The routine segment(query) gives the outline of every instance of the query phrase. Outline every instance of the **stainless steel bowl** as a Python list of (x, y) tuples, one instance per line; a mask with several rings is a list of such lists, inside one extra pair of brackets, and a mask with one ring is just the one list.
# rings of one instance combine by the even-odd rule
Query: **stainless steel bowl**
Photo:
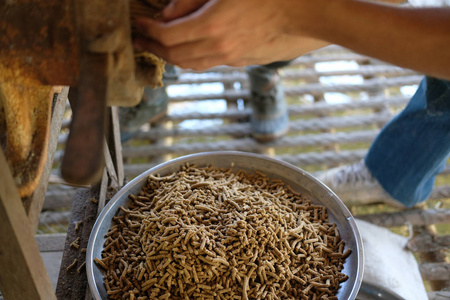
[(348, 280), (342, 283), (337, 296), (341, 300), (347, 299), (352, 300), (356, 298), (361, 285), (363, 273), (363, 247), (361, 238), (353, 217), (341, 200), (327, 187), (308, 173), (290, 164), (261, 155), (251, 153), (228, 151), (219, 151), (194, 154), (178, 158), (161, 164), (143, 173), (131, 181), (114, 196), (99, 216), (93, 228), (88, 245), (86, 263), (88, 282), (93, 296), (95, 300), (108, 299), (103, 281), (103, 276), (100, 270), (94, 263), (94, 258), (101, 258), (101, 254), (105, 240), (105, 236), (112, 224), (112, 218), (118, 211), (120, 206), (127, 206), (129, 202), (128, 195), (139, 193), (145, 184), (149, 174), (158, 173), (163, 176), (178, 171), (183, 164), (195, 164), (200, 167), (210, 165), (223, 168), (231, 168), (236, 171), (240, 169), (249, 172), (259, 171), (274, 179), (280, 179), (314, 203), (324, 205), (327, 209), (330, 221), (337, 224), (341, 236), (344, 240), (347, 248), (351, 249), (352, 253), (345, 261), (343, 272), (349, 276)]

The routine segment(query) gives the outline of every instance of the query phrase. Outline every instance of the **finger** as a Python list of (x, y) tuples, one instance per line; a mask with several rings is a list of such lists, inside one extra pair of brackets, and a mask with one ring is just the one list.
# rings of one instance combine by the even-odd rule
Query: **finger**
[[(261, 64), (261, 60), (244, 59), (230, 60), (226, 63), (224, 63), (225, 59), (224, 56), (212, 55), (212, 56), (200, 58), (201, 59), (196, 59), (191, 61), (187, 61), (181, 62), (178, 66), (184, 69), (190, 69), (198, 71), (201, 71), (222, 65), (225, 65), (235, 67), (242, 67), (252, 65)], [(273, 62), (268, 60), (267, 63)]]
[(234, 43), (221, 40), (217, 41), (209, 39), (177, 45), (172, 47), (167, 47), (154, 40), (137, 37), (134, 42), (137, 49), (148, 51), (157, 55), (172, 63), (179, 63), (183, 61), (189, 61), (210, 56), (214, 54), (218, 56), (227, 57), (235, 56), (240, 52), (232, 51), (236, 48)]
[(226, 58), (221, 55), (211, 55), (213, 56), (203, 57), (201, 58), (188, 61), (184, 61), (179, 63), (178, 66), (184, 69), (190, 69), (198, 71), (202, 71), (214, 67), (225, 64)]
[[(207, 36), (211, 34), (211, 30), (208, 30), (208, 25), (204, 25), (207, 22), (203, 21), (203, 16), (195, 16), (196, 13), (190, 15), (167, 23), (164, 23), (146, 18), (136, 18), (134, 23), (137, 33), (144, 36), (157, 41), (166, 46), (171, 46), (203, 39)], [(213, 28), (210, 25), (209, 28)]]
[(171, 50), (155, 41), (150, 40), (146, 39), (135, 39), (135, 46), (140, 50), (148, 51), (162, 58), (167, 62), (181, 67), (186, 69), (203, 70), (214, 66), (226, 64), (229, 60), (228, 56), (224, 54), (218, 54), (214, 52), (207, 51), (204, 55), (200, 56), (196, 55), (188, 56), (182, 56), (172, 55), (168, 54)]
[(159, 42), (145, 38), (140, 37), (137, 37), (133, 40), (133, 44), (134, 48), (140, 51), (144, 51), (152, 53), (162, 58), (163, 58), (165, 51), (166, 47), (160, 44)]
[(147, 39), (136, 39), (135, 44), (136, 48), (140, 50), (144, 50), (152, 53), (162, 58), (166, 61), (173, 64), (179, 65), (184, 63), (188, 61), (195, 61), (209, 56), (216, 55), (217, 57), (217, 53), (212, 55), (210, 51), (200, 51), (202, 52), (192, 50), (198, 48), (204, 48), (197, 45), (185, 44), (178, 46), (170, 48), (166, 47), (162, 45), (156, 41)]
[(195, 11), (206, 3), (209, 0), (174, 0), (164, 9), (162, 13), (164, 22), (170, 21), (178, 18), (183, 17)]

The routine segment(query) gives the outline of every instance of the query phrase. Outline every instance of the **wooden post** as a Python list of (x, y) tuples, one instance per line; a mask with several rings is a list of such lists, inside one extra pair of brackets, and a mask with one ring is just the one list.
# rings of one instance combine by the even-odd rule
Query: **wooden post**
[[(446, 277), (438, 276), (449, 271), (449, 260), (447, 257), (445, 249), (443, 250), (438, 250), (426, 252), (419, 252), (417, 253), (419, 261), (422, 263), (421, 268), (421, 272), (430, 271), (431, 268), (428, 266), (433, 266), (433, 263), (437, 263), (439, 265), (444, 267), (440, 268), (436, 268), (431, 272), (427, 272), (428, 274), (432, 273), (436, 273), (437, 276), (428, 276), (429, 283), (433, 291), (438, 291), (450, 288), (450, 277), (448, 276)], [(413, 232), (415, 237), (419, 236), (423, 238), (431, 238), (436, 235), (436, 229), (435, 225), (431, 225), (427, 226), (413, 226)], [(436, 271), (440, 270), (440, 272)]]
[(0, 179), (0, 274), (0, 288), (6, 300), (21, 300), (25, 299), (30, 300), (49, 300), (56, 299), (51, 282), (47, 273), (30, 225), (29, 219), (26, 213), (10, 171), (9, 166), (2, 151), (0, 151), (0, 168), (1, 172)]

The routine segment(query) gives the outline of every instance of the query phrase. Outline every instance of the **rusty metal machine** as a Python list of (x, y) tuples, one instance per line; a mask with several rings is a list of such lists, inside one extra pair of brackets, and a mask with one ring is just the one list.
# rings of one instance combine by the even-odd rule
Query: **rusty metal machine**
[[(115, 146), (119, 145), (117, 109), (107, 106), (135, 106), (141, 99), (144, 87), (160, 85), (165, 62), (150, 53), (135, 53), (132, 44), (133, 27), (132, 20), (137, 16), (156, 17), (169, 0), (0, 0), (0, 234), (0, 289), (5, 299), (57, 299), (34, 237), (37, 228), (55, 152), (59, 133), (68, 97), (72, 112), (69, 135), (61, 165), (61, 174), (68, 183), (108, 187), (103, 184), (104, 175), (111, 164), (111, 157), (108, 153), (113, 139)], [(112, 139), (106, 135), (114, 131)]]
[(30, 195), (38, 181), (46, 156), (46, 149), (53, 94), (62, 86), (70, 86), (69, 99), (73, 113), (70, 131), (61, 168), (63, 178), (68, 182), (82, 184), (92, 183), (99, 179), (103, 163), (102, 154), (105, 129), (105, 106), (134, 106), (140, 101), (144, 86), (159, 86), (165, 62), (147, 53), (135, 53), (132, 46), (132, 19), (139, 15), (155, 17), (168, 1), (162, 0), (0, 0), (0, 141), (22, 197)]

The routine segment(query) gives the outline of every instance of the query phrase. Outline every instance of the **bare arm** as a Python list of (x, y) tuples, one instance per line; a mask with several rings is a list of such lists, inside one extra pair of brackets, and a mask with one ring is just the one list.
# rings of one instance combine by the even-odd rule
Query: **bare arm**
[[(263, 64), (281, 60), (288, 60), (325, 46), (330, 43), (309, 37), (286, 34), (279, 30), (278, 26), (273, 26), (281, 19), (285, 19), (281, 10), (273, 9), (272, 5), (277, 5), (274, 0), (265, 1), (255, 0), (193, 0), (173, 0), (169, 6), (163, 11), (163, 18), (158, 22), (147, 19), (138, 19), (135, 26), (142, 35), (135, 40), (136, 47), (144, 50), (148, 50), (164, 58), (170, 62), (186, 68), (202, 69), (221, 64), (225, 64), (237, 66), (253, 64)], [(259, 14), (248, 14), (242, 12), (254, 10), (256, 5)]]
[(406, 8), (355, 0), (282, 0), (210, 0), (189, 15), (164, 23), (141, 19), (137, 25), (148, 38), (137, 40), (137, 45), (150, 50), (174, 63), (187, 67), (200, 69), (220, 64), (239, 65), (261, 63), (292, 58), (331, 43), (338, 44), (363, 54), (434, 76), (450, 79), (450, 9), (438, 8)]
[(327, 21), (314, 24), (310, 23), (305, 19), (299, 18), (297, 23), (287, 30), (294, 34), (311, 36), (344, 46), (360, 53), (370, 56), (401, 66), (416, 70), (433, 76), (450, 79), (450, 8), (410, 8), (387, 5), (381, 5), (373, 3), (354, 0), (334, 1), (318, 0), (314, 3), (322, 2), (326, 9), (311, 9), (307, 15), (310, 19), (321, 19)]

